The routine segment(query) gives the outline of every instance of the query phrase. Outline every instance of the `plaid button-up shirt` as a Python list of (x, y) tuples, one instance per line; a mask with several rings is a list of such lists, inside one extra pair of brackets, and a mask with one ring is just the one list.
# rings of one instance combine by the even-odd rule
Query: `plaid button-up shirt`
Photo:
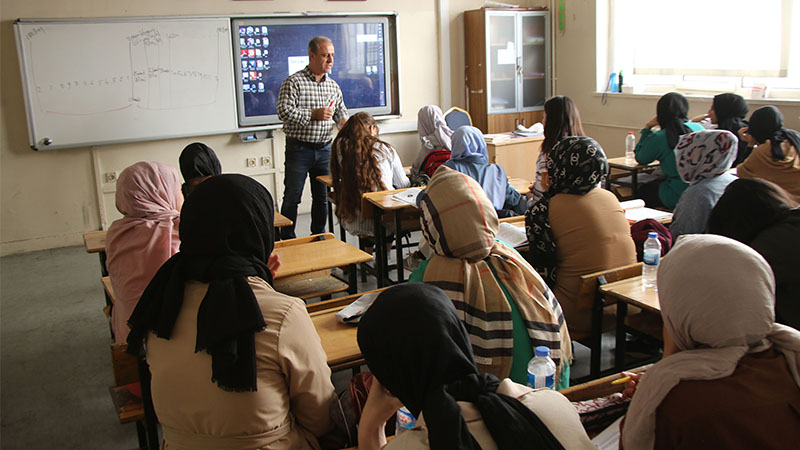
[[(331, 140), (331, 133), (335, 124), (348, 117), (340, 86), (326, 74), (319, 83), (307, 65), (303, 70), (296, 72), (285, 79), (281, 85), (277, 105), (277, 113), (279, 118), (283, 123), (283, 130), (288, 137), (311, 143), (324, 143)], [(328, 120), (311, 120), (311, 110), (330, 106), (333, 101), (334, 116)]]

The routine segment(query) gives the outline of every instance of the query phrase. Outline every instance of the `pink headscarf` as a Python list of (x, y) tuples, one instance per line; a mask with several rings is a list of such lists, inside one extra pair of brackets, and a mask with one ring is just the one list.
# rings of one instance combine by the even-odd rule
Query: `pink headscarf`
[(683, 380), (714, 380), (732, 375), (739, 361), (745, 354), (764, 351), (772, 346), (785, 356), (788, 368), (795, 382), (800, 386), (800, 332), (791, 328), (774, 322), (775, 286), (774, 276), (771, 268), (761, 255), (746, 245), (722, 236), (706, 234), (683, 236), (665, 257), (658, 271), (658, 291), (664, 325), (679, 351), (658, 362), (643, 376), (630, 405), (622, 434), (623, 447), (627, 450), (654, 449), (656, 409), (672, 389)]
[(143, 291), (162, 264), (180, 249), (178, 224), (183, 200), (179, 173), (176, 168), (155, 162), (139, 162), (123, 170), (118, 179), (116, 194), (116, 207), (124, 216), (113, 222), (108, 231), (106, 248), (108, 269), (116, 299), (112, 312), (112, 326), (117, 344), (125, 342), (129, 331), (127, 322)]

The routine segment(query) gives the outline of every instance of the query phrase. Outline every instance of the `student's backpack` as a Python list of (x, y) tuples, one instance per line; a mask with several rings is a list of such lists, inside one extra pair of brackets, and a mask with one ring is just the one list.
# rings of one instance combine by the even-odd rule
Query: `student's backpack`
[(434, 150), (433, 150), (427, 154), (422, 163), (420, 170), (430, 177), (432, 177), (437, 168), (450, 159), (452, 153), (448, 150), (443, 148)]

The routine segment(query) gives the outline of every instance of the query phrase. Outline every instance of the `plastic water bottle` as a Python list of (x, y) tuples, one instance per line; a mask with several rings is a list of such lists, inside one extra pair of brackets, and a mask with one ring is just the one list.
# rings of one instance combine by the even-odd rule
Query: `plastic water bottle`
[(528, 386), (535, 389), (542, 388), (555, 389), (555, 378), (556, 366), (554, 362), (550, 357), (550, 349), (545, 346), (537, 346), (535, 349), (535, 356), (529, 362), (527, 367), (528, 377)]
[(625, 151), (626, 163), (629, 164), (635, 163), (635, 143), (636, 139), (633, 132), (629, 132), (625, 139)]
[(648, 232), (648, 239), (644, 242), (642, 278), (644, 289), (652, 288), (657, 290), (657, 273), (661, 252), (661, 245), (656, 232)]
[(396, 435), (404, 431), (412, 429), (416, 427), (416, 420), (415, 418), (406, 407), (402, 407), (397, 410), (396, 417)]

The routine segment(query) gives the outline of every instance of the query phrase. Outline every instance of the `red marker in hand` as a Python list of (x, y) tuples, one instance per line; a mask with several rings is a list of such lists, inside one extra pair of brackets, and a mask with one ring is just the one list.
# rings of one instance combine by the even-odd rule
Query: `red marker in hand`
[(334, 103), (334, 102), (332, 99), (329, 104), (328, 108), (332, 108), (332, 107)]

